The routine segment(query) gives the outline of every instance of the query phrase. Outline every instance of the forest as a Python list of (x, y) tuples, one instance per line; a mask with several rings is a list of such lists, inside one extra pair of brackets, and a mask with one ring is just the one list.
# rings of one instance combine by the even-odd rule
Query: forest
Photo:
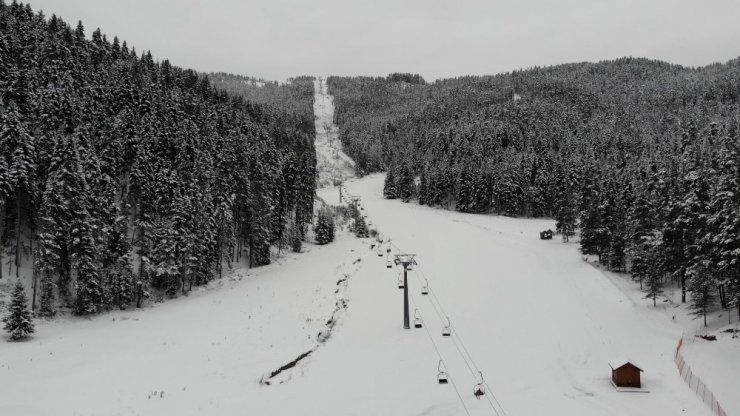
[(233, 86), (218, 75), (215, 83), (207, 75), (173, 65), (167, 60), (156, 61), (148, 50), (140, 54), (116, 37), (111, 41), (97, 29), (87, 38), (82, 21), (73, 27), (56, 16), (47, 17), (20, 2), (0, 3), (0, 240), (0, 279), (24, 275), (31, 276), (33, 310), (43, 316), (53, 316), (60, 308), (82, 315), (185, 294), (193, 287), (222, 276), (224, 263), (243, 262), (252, 267), (270, 263), (275, 250), (291, 247), (299, 249), (314, 215), (315, 169), (312, 78), (301, 77), (253, 91)]
[(470, 76), (426, 82), (420, 75), (396, 73), (385, 77), (330, 77), (328, 83), (336, 105), (335, 119), (345, 151), (357, 162), (358, 174), (388, 170), (383, 196), (464, 212), (556, 218), (558, 231), (565, 242), (579, 232), (581, 253), (596, 256), (602, 265), (611, 270), (630, 273), (654, 303), (669, 282), (680, 286), (683, 300), (699, 318), (716, 307), (740, 309), (740, 145), (738, 134), (740, 87), (740, 59), (693, 69), (659, 61), (629, 57), (596, 63), (578, 63), (528, 69), (492, 76)]

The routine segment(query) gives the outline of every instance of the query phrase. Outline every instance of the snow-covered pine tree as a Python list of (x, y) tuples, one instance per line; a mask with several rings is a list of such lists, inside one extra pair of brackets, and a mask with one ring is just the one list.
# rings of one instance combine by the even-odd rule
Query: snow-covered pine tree
[(523, 206), (523, 190), (519, 181), (518, 175), (510, 168), (500, 174), (494, 188), (494, 198), (499, 211), (504, 214), (513, 216), (521, 213)]
[(708, 222), (712, 229), (716, 230), (712, 243), (712, 263), (716, 265), (722, 281), (722, 290), (724, 295), (726, 307), (736, 306), (740, 315), (740, 214), (740, 150), (737, 128), (733, 123), (721, 140), (721, 148), (718, 158), (718, 176), (717, 185), (709, 204), (711, 215)]
[(409, 167), (404, 163), (402, 163), (399, 169), (398, 176), (396, 180), (396, 186), (398, 198), (399, 198), (404, 202), (409, 202), (412, 197), (413, 197), (415, 185), (414, 184), (414, 178)]
[(573, 201), (574, 197), (570, 190), (567, 190), (559, 199), (558, 205), (555, 218), (556, 220), (556, 231), (560, 233), (564, 242), (568, 242), (570, 238), (575, 235), (577, 216), (575, 202)]
[(394, 170), (396, 170), (392, 164), (388, 169), (384, 182), (383, 194), (385, 199), (397, 199), (398, 195), (396, 188), (396, 183)]
[(492, 208), (493, 186), (492, 175), (488, 174), (482, 169), (477, 169), (474, 181), (473, 212), (487, 212)]
[[(664, 288), (661, 266), (663, 261), (660, 257), (662, 252), (660, 246), (662, 239), (659, 232), (654, 233), (643, 237), (639, 246), (640, 254), (641, 268), (644, 269), (645, 291), (647, 297), (652, 299), (655, 307), (657, 305), (657, 296), (663, 293), (663, 286)], [(643, 284), (641, 279), (640, 284), (642, 290)]]
[(463, 167), (459, 173), (455, 186), (456, 196), (455, 200), (456, 200), (455, 210), (462, 212), (475, 212), (475, 206), (474, 196), (475, 192), (475, 186), (472, 168), (468, 167)]
[(99, 271), (100, 266), (96, 259), (95, 239), (90, 217), (86, 215), (82, 220), (76, 221), (73, 225), (72, 236), (73, 240), (72, 249), (73, 268), (76, 272), (75, 288), (76, 292), (76, 298), (74, 310), (77, 315), (96, 313), (105, 303), (105, 296), (103, 284)]
[(25, 290), (20, 280), (18, 280), (14, 287), (10, 304), (7, 316), (2, 319), (5, 324), (4, 330), (8, 332), (12, 341), (20, 340), (26, 338), (35, 331), (32, 319), (31, 314), (28, 308)]
[(703, 323), (706, 328), (707, 325), (707, 313), (714, 305), (716, 301), (716, 296), (715, 291), (716, 287), (716, 283), (706, 267), (696, 265), (690, 269), (687, 286), (688, 290), (691, 294), (690, 302), (691, 314), (698, 317), (703, 317)]
[(332, 214), (328, 208), (323, 208), (319, 211), (316, 225), (314, 228), (315, 239), (318, 245), (324, 245), (334, 241), (334, 220)]
[(588, 255), (598, 255), (601, 262), (603, 251), (603, 245), (606, 235), (603, 216), (603, 207), (600, 203), (601, 196), (596, 184), (590, 184), (589, 188), (585, 189), (582, 194), (581, 201), (581, 214), (580, 225), (581, 233), (580, 248), (582, 253)]
[(361, 215), (358, 215), (355, 220), (354, 225), (354, 229), (355, 235), (359, 238), (367, 238), (369, 235), (369, 231), (366, 224), (365, 220), (363, 219)]

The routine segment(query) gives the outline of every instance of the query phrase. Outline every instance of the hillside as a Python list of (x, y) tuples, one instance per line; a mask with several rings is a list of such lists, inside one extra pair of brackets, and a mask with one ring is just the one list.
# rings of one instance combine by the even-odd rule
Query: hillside
[(340, 140), (363, 172), (389, 171), (384, 186), (385, 197), (467, 212), (555, 218), (557, 230), (566, 242), (580, 228), (580, 248), (583, 254), (595, 255), (609, 270), (630, 272), (649, 296), (656, 300), (666, 285), (674, 281), (682, 287), (682, 302), (689, 302), (699, 316), (715, 309), (740, 308), (740, 192), (740, 142), (738, 133), (740, 89), (740, 60), (698, 68), (688, 68), (648, 59), (627, 58), (596, 63), (579, 63), (524, 70), (492, 76), (445, 79), (430, 83), (409, 74), (393, 74), (387, 78), (333, 77), (328, 80), (329, 90), (335, 97)]
[[(219, 89), (206, 76), (173, 65), (168, 60), (156, 61), (148, 51), (140, 54), (116, 37), (110, 42), (98, 28), (88, 41), (82, 22), (73, 27), (58, 17), (34, 13), (29, 4), (0, 4), (0, 154), (0, 283), (13, 276), (23, 278), (35, 312), (52, 317), (60, 308), (80, 315), (127, 307), (188, 293), (192, 288), (221, 277), (225, 268), (236, 262), (256, 266), (271, 263), (271, 247), (286, 248), (291, 240), (304, 239), (308, 224), (312, 222), (315, 181), (312, 112), (313, 81), (305, 77), (271, 89), (259, 103)], [(267, 104), (269, 95), (307, 97), (293, 100), (290, 109)]]

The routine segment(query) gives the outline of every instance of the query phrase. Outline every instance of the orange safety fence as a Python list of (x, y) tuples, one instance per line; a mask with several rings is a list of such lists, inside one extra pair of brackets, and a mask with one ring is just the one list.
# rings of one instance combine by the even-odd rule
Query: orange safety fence
[[(674, 361), (682, 378), (688, 385), (692, 391), (704, 401), (712, 410), (715, 415), (720, 416), (727, 416), (727, 414), (717, 400), (714, 394), (698, 376), (692, 371), (690, 366), (685, 360), (681, 352), (684, 342), (684, 336), (678, 342), (674, 358)], [(694, 342), (693, 338), (688, 338), (689, 342)]]

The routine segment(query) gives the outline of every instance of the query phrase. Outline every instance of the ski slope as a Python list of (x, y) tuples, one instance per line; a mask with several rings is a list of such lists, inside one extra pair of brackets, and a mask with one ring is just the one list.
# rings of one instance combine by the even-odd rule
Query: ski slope
[[(465, 348), (453, 337), (444, 339), (440, 333), (442, 326), (430, 296), (420, 296), (420, 282), (412, 276), (409, 287), (470, 414), (496, 414), (487, 401), (474, 399), (475, 369), (479, 369), (507, 415), (640, 415), (673, 414), (706, 415), (710, 412), (686, 387), (673, 364), (673, 351), (682, 330), (662, 314), (648, 310), (620, 291), (602, 272), (583, 261), (573, 244), (539, 240), (538, 231), (554, 227), (553, 221), (464, 214), (382, 199), (383, 175), (375, 175), (345, 183), (351, 194), (360, 196), (370, 220), (400, 248), (417, 255), (419, 266), (411, 274), (427, 278)], [(365, 265), (355, 280), (363, 282), (353, 288), (354, 295), (373, 299), (354, 299), (345, 327), (336, 343), (327, 347), (347, 356), (348, 365), (337, 368), (338, 373), (321, 381), (350, 379), (363, 393), (352, 392), (346, 403), (359, 403), (369, 395), (385, 404), (383, 408), (361, 411), (365, 406), (351, 407), (353, 414), (379, 414), (378, 410), (398, 414), (466, 414), (452, 386), (436, 384), (437, 351), (422, 329), (402, 330), (402, 292), (396, 288), (397, 270), (385, 270), (383, 259), (376, 259), (376, 266)], [(614, 356), (628, 356), (644, 368), (643, 385), (649, 394), (619, 393), (611, 386), (608, 362)], [(466, 348), (474, 362), (463, 360)], [(317, 361), (316, 367), (329, 367)]]
[(328, 87), (324, 78), (315, 78), (314, 83), (315, 95), (314, 108), (316, 136), (315, 143), (317, 157), (318, 187), (328, 186), (354, 177), (354, 161), (341, 150), (341, 144), (338, 138), (338, 128), (334, 123), (334, 110), (333, 97), (328, 94)]
[[(411, 314), (418, 307), (424, 328), (403, 329), (402, 291), (397, 288), (398, 268), (385, 268), (387, 258), (370, 249), (371, 242), (340, 231), (336, 242), (326, 246), (306, 245), (306, 253), (286, 256), (277, 264), (251, 270), (239, 269), (189, 296), (141, 310), (119, 311), (84, 319), (66, 318), (38, 323), (36, 336), (24, 343), (0, 343), (0, 415), (418, 415), (709, 415), (709, 409), (685, 386), (673, 364), (673, 350), (682, 330), (663, 314), (651, 312), (614, 285), (607, 275), (582, 260), (573, 244), (538, 240), (539, 230), (553, 227), (552, 221), (464, 214), (382, 199), (383, 175), (353, 178), (351, 163), (330, 140), (337, 127), (330, 125), (316, 136), (322, 185), (341, 177), (349, 193), (359, 196), (372, 225), (393, 241), (392, 250), (416, 253), (419, 265), (410, 274)], [(627, 355), (644, 368), (643, 382), (649, 393), (618, 393), (609, 382), (609, 358)], [(332, 120), (333, 107), (322, 83), (317, 88), (317, 124)], [(312, 354), (264, 384), (267, 375), (309, 350)], [(317, 191), (321, 198), (333, 204), (338, 200), (338, 189), (327, 185)], [(478, 401), (472, 394), (480, 370), (489, 393)], [(452, 383), (437, 384), (438, 359), (443, 359)], [(441, 337), (444, 315), (451, 319), (453, 337)], [(420, 294), (420, 279), (427, 278), (432, 291), (427, 297)]]

